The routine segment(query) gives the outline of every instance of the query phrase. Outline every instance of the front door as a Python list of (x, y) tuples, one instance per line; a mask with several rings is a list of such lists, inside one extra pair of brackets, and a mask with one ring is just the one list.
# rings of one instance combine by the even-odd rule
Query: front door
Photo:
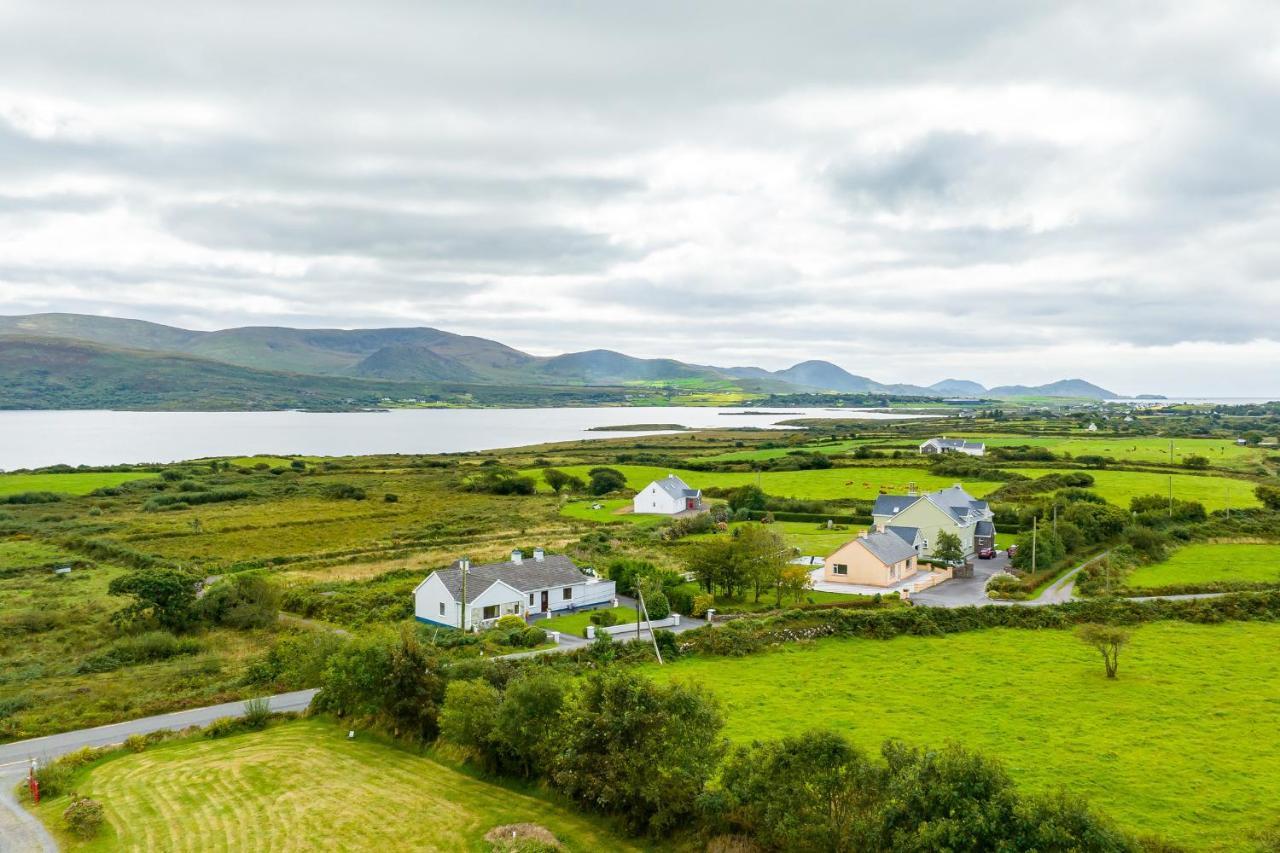
[(541, 612), (545, 613), (549, 612), (549, 591), (544, 589), (541, 593)]

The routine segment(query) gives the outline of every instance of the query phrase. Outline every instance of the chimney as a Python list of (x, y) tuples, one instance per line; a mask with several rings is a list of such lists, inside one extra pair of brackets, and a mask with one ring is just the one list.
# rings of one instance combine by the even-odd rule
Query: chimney
[(518, 549), (514, 549), (511, 553), (511, 562), (517, 564), (521, 564), (523, 559), (522, 551)]
[(540, 547), (535, 548), (533, 553), (533, 557), (536, 562), (540, 562), (544, 561), (545, 555), (544, 549)]

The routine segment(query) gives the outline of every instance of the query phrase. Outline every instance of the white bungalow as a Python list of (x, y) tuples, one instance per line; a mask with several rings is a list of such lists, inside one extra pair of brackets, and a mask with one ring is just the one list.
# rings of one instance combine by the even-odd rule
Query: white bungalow
[(970, 442), (963, 439), (955, 439), (944, 437), (938, 438), (932, 438), (919, 445), (919, 454), (924, 455), (933, 455), (945, 453), (958, 453), (980, 457), (985, 454), (985, 444), (980, 442)]
[[(472, 567), (467, 557), (457, 561), (448, 568), (432, 572), (414, 590), (415, 616), (418, 621), (458, 628), (472, 629), (486, 627), (505, 615), (516, 615), (528, 620), (529, 616), (590, 608), (611, 602), (616, 594), (615, 583), (586, 574), (567, 557), (558, 555), (547, 556), (539, 547), (531, 560), (525, 560), (521, 551), (513, 551), (509, 561)], [(462, 605), (464, 584), (467, 607)]]
[(674, 515), (686, 512), (697, 512), (702, 510), (701, 490), (694, 489), (673, 473), (664, 478), (652, 482), (637, 494), (633, 500), (633, 512), (637, 514), (651, 514)]

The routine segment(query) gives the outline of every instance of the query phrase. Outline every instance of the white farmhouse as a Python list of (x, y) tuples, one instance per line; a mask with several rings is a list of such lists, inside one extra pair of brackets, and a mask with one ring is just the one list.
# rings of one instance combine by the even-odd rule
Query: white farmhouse
[(923, 455), (933, 455), (951, 452), (980, 457), (985, 455), (985, 443), (969, 442), (963, 439), (952, 439), (944, 436), (940, 438), (932, 438), (919, 445), (919, 453)]
[(677, 515), (686, 512), (698, 512), (702, 510), (701, 491), (693, 489), (680, 478), (673, 473), (664, 478), (652, 482), (637, 494), (633, 500), (633, 512), (639, 514)]
[(586, 574), (567, 557), (558, 555), (549, 556), (541, 548), (535, 549), (533, 560), (525, 560), (521, 551), (513, 551), (510, 561), (474, 566), (465, 557), (445, 569), (432, 572), (414, 589), (415, 617), (419, 621), (468, 630), (486, 627), (505, 615), (515, 615), (527, 619), (531, 616), (584, 609), (611, 603), (616, 594), (615, 583)]

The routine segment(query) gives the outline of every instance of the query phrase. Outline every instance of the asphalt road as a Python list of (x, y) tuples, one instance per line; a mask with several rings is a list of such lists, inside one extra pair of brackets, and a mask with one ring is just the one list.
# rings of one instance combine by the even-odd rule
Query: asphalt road
[[(0, 850), (4, 853), (24, 853), (28, 851), (55, 853), (57, 847), (39, 822), (23, 809), (13, 796), (13, 790), (27, 774), (31, 760), (45, 761), (84, 747), (98, 747), (121, 743), (131, 735), (163, 730), (178, 730), (191, 726), (204, 726), (219, 718), (241, 716), (245, 710), (243, 700), (150, 717), (71, 732), (0, 745)], [(305, 711), (317, 690), (304, 690), (269, 697), (272, 712)]]

